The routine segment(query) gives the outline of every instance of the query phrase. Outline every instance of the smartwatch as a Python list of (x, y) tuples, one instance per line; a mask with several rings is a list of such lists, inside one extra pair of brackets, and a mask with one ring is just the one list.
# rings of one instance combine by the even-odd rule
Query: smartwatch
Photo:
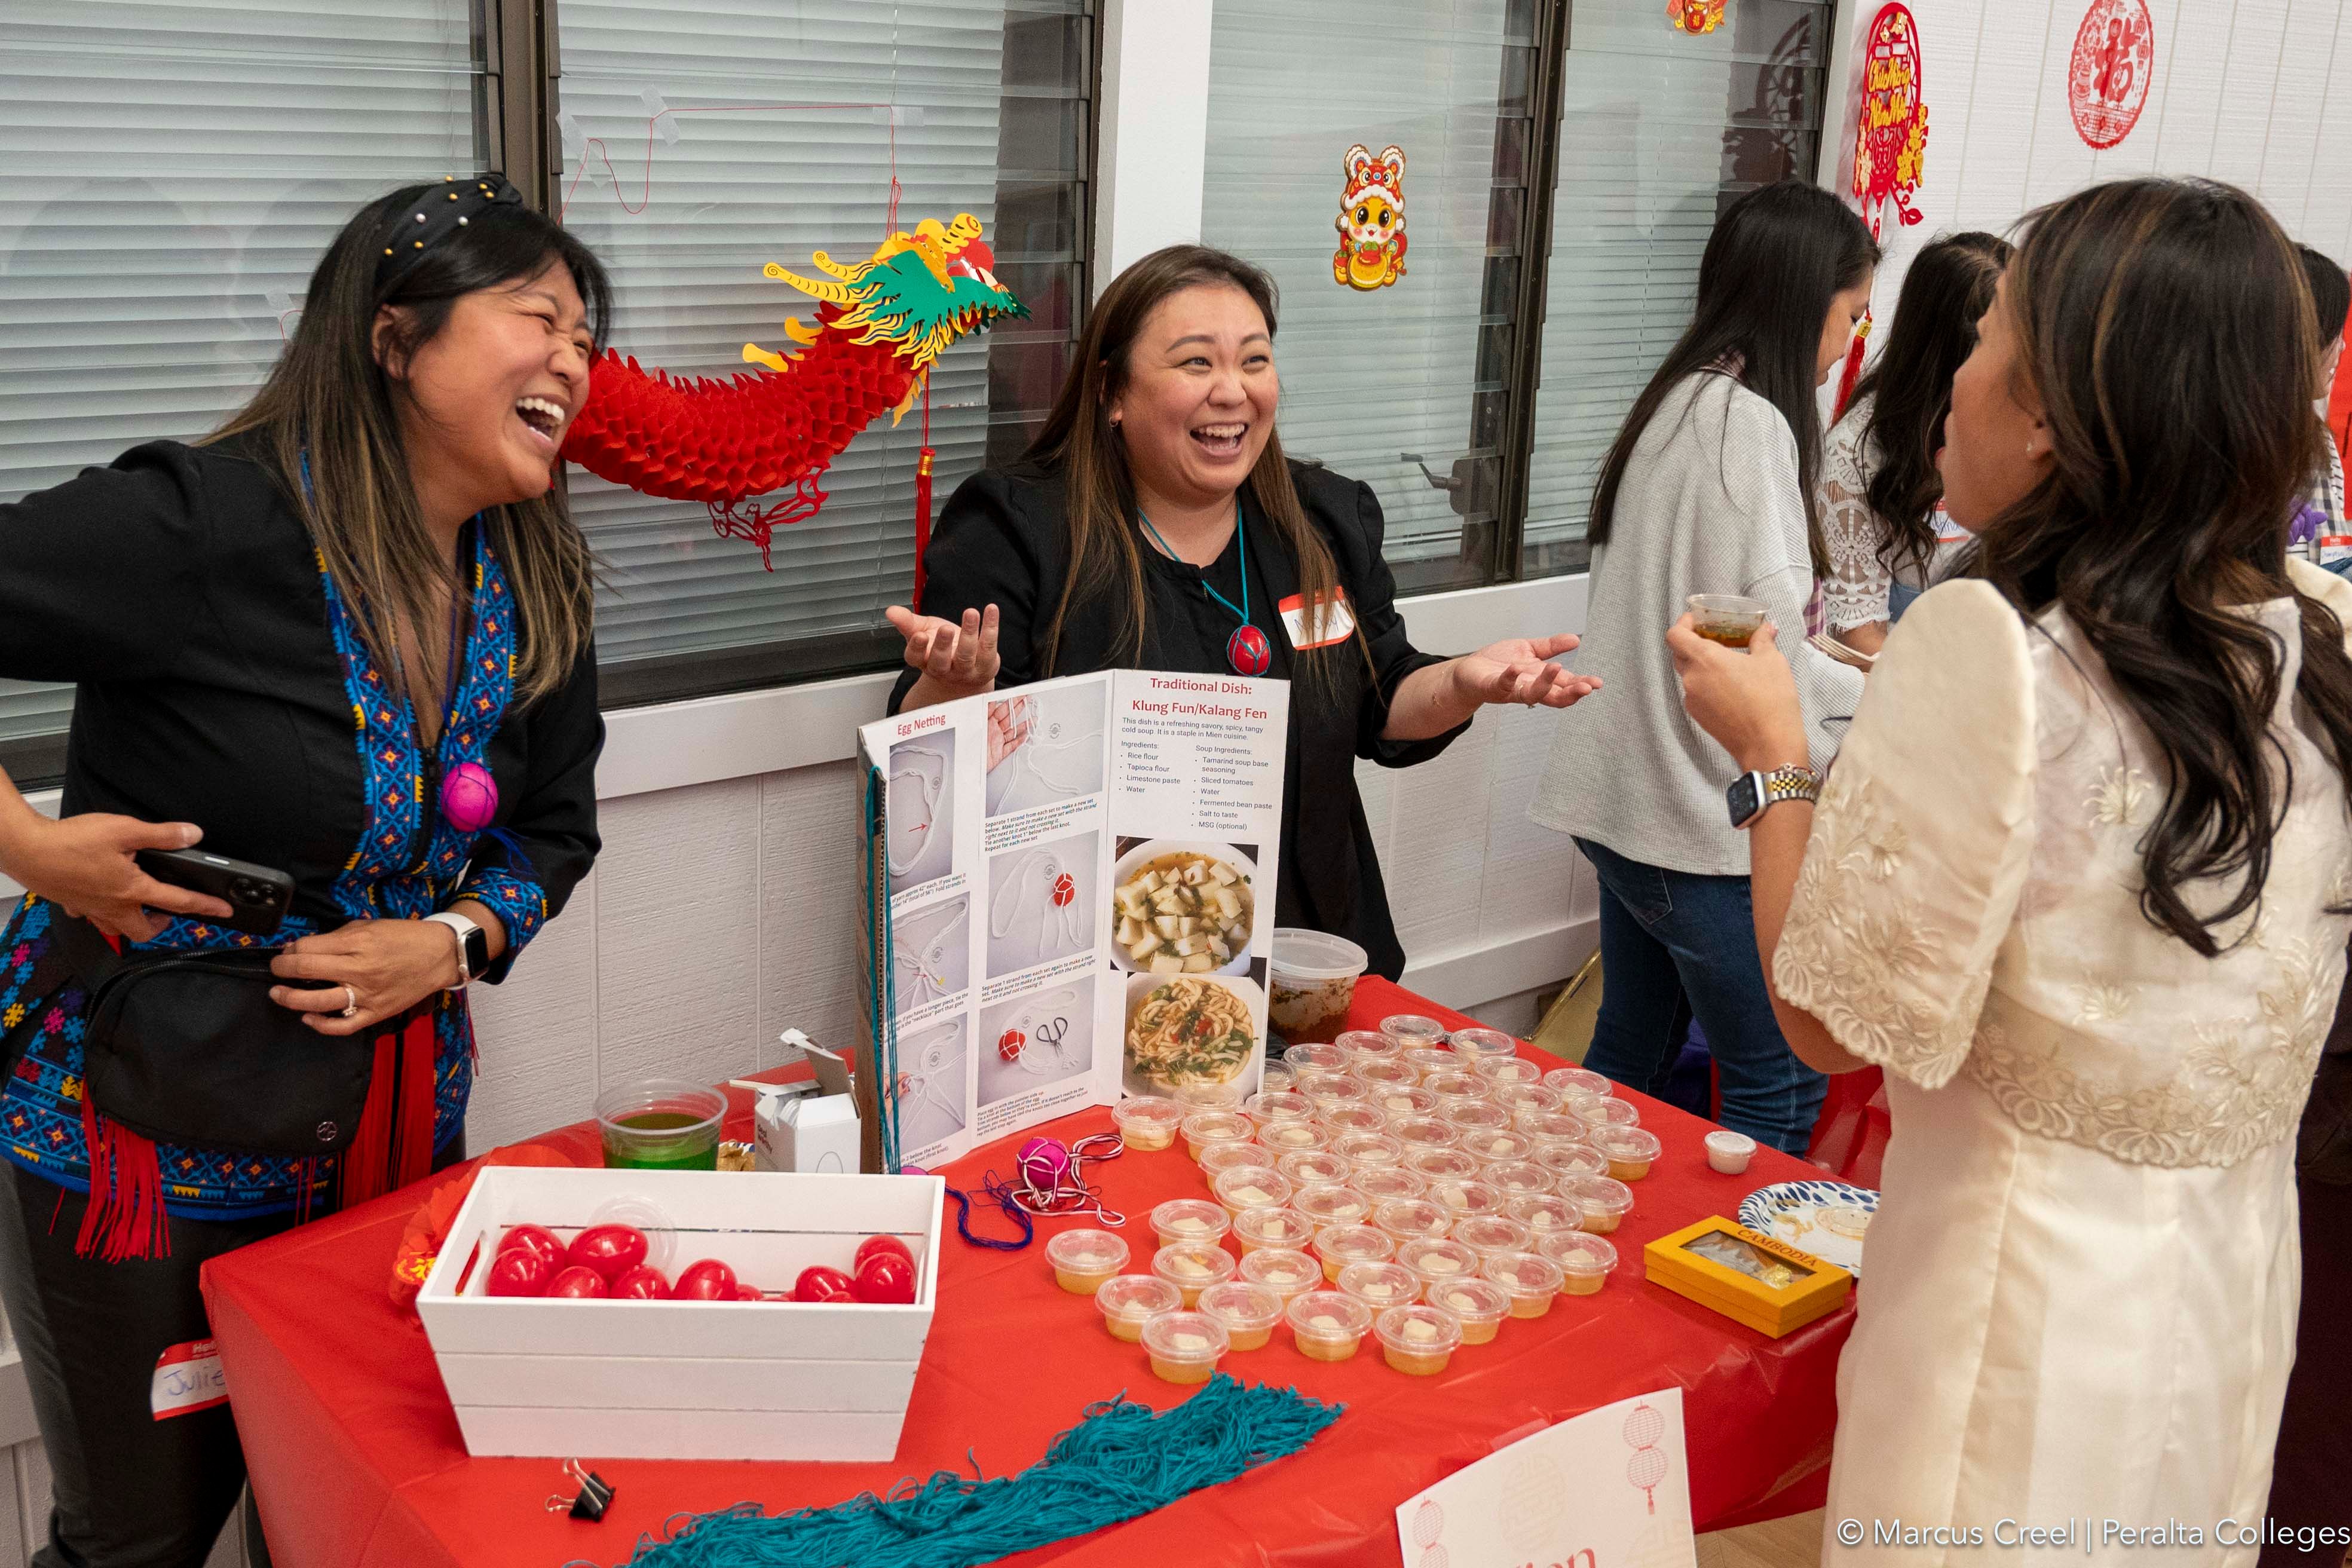
[(460, 975), (456, 984), (444, 989), (454, 990), (463, 989), (489, 967), (488, 935), (481, 927), (463, 915), (449, 911), (442, 911), (424, 917), (427, 921), (444, 924), (457, 936)]
[(1821, 792), (1821, 779), (1811, 766), (1797, 764), (1765, 772), (1751, 772), (1736, 778), (1727, 791), (1727, 805), (1733, 826), (1741, 830), (1752, 826), (1773, 805), (1790, 800), (1818, 801)]

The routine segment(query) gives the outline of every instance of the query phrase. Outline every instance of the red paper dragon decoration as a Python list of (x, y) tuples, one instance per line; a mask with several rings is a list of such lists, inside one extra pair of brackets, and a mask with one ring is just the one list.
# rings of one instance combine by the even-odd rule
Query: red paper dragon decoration
[[(932, 218), (890, 237), (864, 263), (841, 267), (821, 250), (813, 258), (824, 279), (803, 279), (772, 262), (764, 273), (817, 300), (816, 326), (785, 321), (794, 351), (782, 355), (746, 343), (742, 358), (765, 368), (723, 380), (676, 377), (609, 351), (593, 366), (590, 396), (566, 437), (562, 454), (600, 477), (652, 496), (705, 502), (718, 533), (756, 543), (768, 567), (773, 530), (813, 515), (827, 498), (818, 483), (833, 459), (877, 416), (890, 410), (894, 425), (924, 392), (932, 364), (950, 344), (1007, 316), (1026, 316), (1026, 308), (996, 280), (980, 220), (965, 213), (945, 226)], [(926, 443), (917, 469), (918, 572), (929, 521), (932, 451)], [(789, 489), (792, 494), (763, 506), (754, 499)]]
[[(1923, 69), (1917, 25), (1906, 5), (1887, 4), (1876, 14), (1867, 36), (1863, 64), (1864, 78), (1857, 124), (1852, 188), (1874, 239), (1879, 237), (1886, 207), (1893, 205), (1903, 226), (1918, 224), (1924, 216), (1911, 205), (1924, 177), (1924, 151), (1928, 133), (1928, 112), (1922, 97)], [(1871, 321), (1867, 313), (1852, 343), (1835, 405), (1841, 414), (1859, 378)]]

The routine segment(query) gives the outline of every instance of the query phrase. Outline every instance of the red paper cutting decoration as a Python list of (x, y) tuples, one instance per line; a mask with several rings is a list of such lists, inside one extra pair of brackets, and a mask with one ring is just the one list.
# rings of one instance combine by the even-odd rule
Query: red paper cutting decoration
[[(966, 213), (947, 225), (927, 218), (911, 233), (896, 233), (862, 263), (842, 267), (820, 250), (814, 257), (823, 279), (803, 279), (771, 262), (764, 274), (819, 300), (814, 328), (787, 320), (793, 353), (780, 354), (746, 343), (742, 358), (762, 369), (726, 379), (677, 378), (608, 351), (593, 369), (590, 396), (566, 436), (562, 455), (602, 478), (653, 496), (705, 502), (718, 533), (754, 542), (768, 565), (772, 530), (812, 516), (827, 499), (819, 483), (829, 464), (873, 418), (892, 410), (894, 423), (927, 389), (930, 368), (948, 345), (1005, 317), (1029, 312), (993, 276), (994, 258), (976, 218)], [(918, 541), (928, 533), (928, 402), (925, 448), (918, 471)], [(789, 491), (782, 500), (761, 505), (754, 498)]]
[(2095, 149), (2112, 148), (2129, 134), (2141, 112), (2153, 72), (2153, 24), (2145, 0), (2094, 0), (2076, 35), (2068, 68), (2068, 96), (2074, 123), (2084, 142)]
[[(1923, 68), (1917, 25), (1906, 5), (1890, 3), (1881, 8), (1871, 24), (1863, 56), (1863, 92), (1858, 112), (1852, 189), (1874, 239), (1879, 237), (1886, 207), (1892, 204), (1905, 226), (1920, 223), (1923, 215), (1911, 205), (1924, 179), (1924, 152), (1928, 134), (1928, 113), (1923, 99)], [(1842, 414), (1860, 374), (1872, 318), (1866, 313), (1849, 350), (1835, 402)]]
[(1695, 35), (1713, 34), (1723, 22), (1728, 0), (1669, 0), (1665, 10), (1671, 25), (1677, 30)]
[(1649, 1512), (1655, 1513), (1654, 1489), (1664, 1480), (1669, 1465), (1665, 1456), (1656, 1445), (1667, 1432), (1664, 1415), (1643, 1402), (1628, 1414), (1622, 1430), (1623, 1439), (1635, 1450), (1629, 1461), (1628, 1482), (1644, 1491)]

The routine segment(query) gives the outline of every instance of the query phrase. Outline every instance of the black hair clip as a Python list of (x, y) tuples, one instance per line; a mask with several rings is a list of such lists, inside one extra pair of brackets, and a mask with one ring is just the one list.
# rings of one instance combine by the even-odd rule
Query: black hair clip
[(580, 1489), (576, 1496), (567, 1500), (560, 1493), (549, 1496), (544, 1505), (549, 1512), (568, 1512), (571, 1517), (594, 1522), (601, 1521), (615, 1493), (615, 1488), (594, 1473), (584, 1468), (577, 1459), (566, 1460), (562, 1472), (565, 1479), (579, 1482)]

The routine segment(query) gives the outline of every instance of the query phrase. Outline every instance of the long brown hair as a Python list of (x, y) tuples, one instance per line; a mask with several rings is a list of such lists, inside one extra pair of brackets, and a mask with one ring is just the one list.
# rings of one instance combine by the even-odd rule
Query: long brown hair
[[(521, 205), (493, 205), (437, 244), (385, 288), (375, 281), (382, 248), (433, 184), (401, 187), (360, 210), (332, 242), (311, 277), (299, 324), (266, 384), (207, 443), (247, 435), (310, 532), (373, 659), (386, 670), (400, 663), (396, 626), (429, 627), (446, 606), (439, 593), (459, 591), (454, 566), (425, 524), (411, 482), (393, 383), (378, 361), (373, 333), (381, 307), (404, 307), (386, 356), (404, 361), (437, 336), (465, 294), (535, 277), (551, 264), (567, 267), (586, 305), (599, 352), (610, 322), (612, 292), (605, 270), (583, 245), (548, 218)], [(526, 704), (562, 685), (588, 648), (593, 631), (594, 561), (559, 490), (492, 510), (484, 520), (513, 593), (517, 613), (516, 700)], [(434, 685), (448, 672), (429, 667), (439, 652), (425, 637), (418, 653)]]
[[(2005, 285), (2020, 381), (2040, 398), (2054, 447), (2050, 474), (1982, 531), (1972, 567), (2030, 615), (2058, 605), (2104, 660), (2123, 703), (2144, 726), (2166, 768), (2164, 803), (2140, 844), (2144, 916), (2207, 957), (2221, 951), (2212, 931), (2258, 907), (2294, 780), (2272, 730), (2285, 653), (2259, 623), (2231, 606), (2291, 596), (2300, 611), (2302, 648), (2294, 695), (2337, 770), (2352, 777), (2352, 668), (2336, 616), (2292, 586), (2284, 557), (2287, 521), (2322, 452), (2309, 401), (2318, 350), (2313, 309), (2294, 248), (2258, 201), (2231, 186), (2199, 180), (2140, 179), (2096, 186), (2033, 213)], [(2237, 883), (2220, 909), (2191, 907), (2190, 885), (2215, 879)]]
[[(1139, 505), (1124, 443), (1108, 418), (1108, 408), (1129, 381), (1132, 350), (1147, 319), (1162, 300), (1189, 287), (1230, 287), (1246, 293), (1263, 314), (1269, 341), (1276, 331), (1278, 294), (1271, 276), (1245, 260), (1204, 246), (1179, 245), (1155, 251), (1131, 265), (1110, 283), (1093, 310), (1053, 409), (1023, 458), (1025, 464), (1064, 475), (1071, 549), (1070, 568), (1041, 641), (1043, 673), (1054, 674), (1071, 604), (1102, 598), (1114, 605), (1116, 656), (1132, 661), (1142, 655), (1147, 611), (1144, 557), (1132, 520)], [(1330, 549), (1304, 513), (1277, 432), (1269, 429), (1265, 448), (1244, 481), (1255, 520), (1268, 523), (1296, 562), (1303, 605), (1314, 607), (1310, 640), (1339, 580)], [(1318, 651), (1299, 654), (1297, 667), (1304, 685), (1328, 695), (1331, 677)], [(1360, 625), (1351, 640), (1370, 661)]]

